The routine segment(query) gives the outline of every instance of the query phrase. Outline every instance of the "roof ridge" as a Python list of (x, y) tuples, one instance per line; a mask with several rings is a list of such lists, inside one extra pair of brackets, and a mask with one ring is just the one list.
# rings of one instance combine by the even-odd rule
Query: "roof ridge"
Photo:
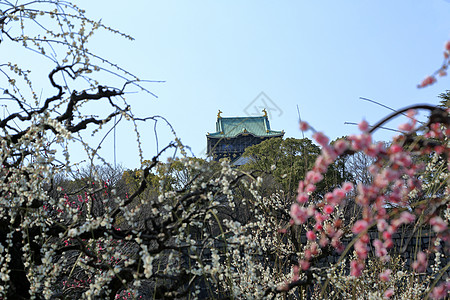
[(240, 116), (234, 117), (222, 117), (221, 115), (220, 119), (232, 119), (236, 118), (240, 119), (255, 118), (267, 118), (264, 116), (250, 116), (238, 117)]

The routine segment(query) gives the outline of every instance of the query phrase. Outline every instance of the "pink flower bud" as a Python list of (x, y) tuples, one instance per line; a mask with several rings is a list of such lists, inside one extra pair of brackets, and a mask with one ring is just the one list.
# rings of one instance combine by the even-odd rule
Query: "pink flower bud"
[(445, 44), (445, 50), (450, 51), (450, 41), (447, 41)]
[(314, 133), (313, 136), (314, 140), (322, 146), (328, 145), (329, 139), (321, 132), (316, 132), (318, 133)]
[(418, 87), (421, 87), (422, 88), (432, 84), (436, 82), (436, 78), (433, 76), (427, 76), (421, 83)]
[(384, 232), (387, 228), (388, 227), (388, 223), (383, 219), (379, 219), (377, 222), (377, 227), (380, 232)]
[(290, 215), (295, 224), (299, 225), (305, 223), (308, 218), (307, 211), (307, 209), (303, 207), (301, 207), (297, 204), (295, 203), (291, 206)]
[(360, 239), (362, 242), (367, 244), (368, 242), (369, 244), (370, 239), (368, 234), (366, 233), (364, 234), (360, 237)]
[(310, 265), (309, 261), (304, 260), (300, 260), (299, 263), (302, 270), (304, 271), (309, 269)]
[(393, 245), (393, 240), (391, 239), (387, 239), (383, 244), (384, 247), (388, 249), (393, 247), (394, 243)]
[(358, 234), (367, 229), (368, 227), (368, 222), (364, 220), (358, 220), (354, 225), (352, 229), (352, 230), (354, 234)]
[(307, 249), (306, 249), (304, 253), (304, 254), (306, 260), (310, 260), (312, 258), (312, 254), (311, 250)]
[(407, 224), (414, 222), (415, 218), (415, 215), (412, 214), (407, 211), (403, 211), (400, 216), (400, 221), (401, 219), (402, 223)]
[(434, 226), (433, 227), (433, 231), (437, 232), (438, 233), (445, 231), (447, 229), (447, 225), (446, 223), (441, 217), (437, 216), (435, 217), (433, 217), (430, 221), (430, 225)]
[(364, 265), (363, 263), (359, 261), (353, 260), (350, 264), (351, 270), (350, 272), (351, 276), (358, 277), (362, 274), (362, 271), (364, 267)]
[(408, 132), (412, 131), (413, 127), (412, 124), (408, 123), (405, 123), (398, 126), (399, 131), (400, 130), (403, 131)]
[(363, 120), (364, 121), (361, 121), (358, 125), (359, 130), (363, 131), (363, 132), (368, 130), (369, 125), (367, 121)]
[(393, 144), (390, 148), (390, 152), (394, 154), (394, 153), (398, 153), (402, 151), (402, 147), (401, 146), (397, 144)]
[(301, 131), (307, 131), (309, 128), (309, 124), (307, 122), (301, 121), (303, 122), (300, 122), (299, 126)]
[(358, 257), (359, 258), (363, 260), (367, 258), (368, 254), (368, 249), (367, 245), (359, 240), (357, 240), (354, 245), (355, 250)]
[(306, 235), (307, 239), (311, 241), (312, 241), (316, 240), (316, 236), (314, 232), (311, 230), (307, 232)]
[(313, 183), (314, 184), (319, 182), (323, 179), (323, 175), (319, 172), (311, 170), (312, 171), (308, 171), (306, 175), (306, 180)]
[(428, 263), (427, 262), (427, 257), (425, 253), (421, 251), (417, 253), (417, 260), (413, 262), (412, 267), (415, 270), (420, 273), (421, 272), (425, 272), (427, 268)]
[(306, 187), (305, 191), (308, 193), (311, 193), (315, 191), (316, 190), (316, 186), (313, 184), (308, 184)]
[(348, 149), (348, 145), (349, 146), (347, 141), (341, 139), (341, 140), (336, 141), (335, 145), (334, 143), (334, 148), (337, 154), (339, 155), (343, 153), (344, 153), (344, 151)]
[(325, 205), (323, 210), (325, 210), (323, 211), (327, 214), (331, 214), (333, 212), (334, 208), (330, 205)]
[(342, 187), (344, 191), (348, 193), (349, 192), (354, 188), (352, 183), (350, 182), (345, 182)]
[(391, 298), (394, 294), (394, 290), (391, 288), (389, 289), (387, 289), (384, 294), (383, 297), (387, 299)]
[(340, 202), (343, 198), (344, 199), (346, 193), (345, 190), (338, 188), (336, 188), (333, 192), (334, 197), (335, 195), (336, 200)]
[(308, 195), (305, 193), (299, 193), (297, 197), (297, 201), (300, 203), (304, 203), (307, 202), (308, 199)]
[(293, 281), (297, 281), (299, 278), (299, 267), (295, 265), (293, 267), (293, 276), (291, 280)]
[(392, 272), (392, 270), (388, 269), (387, 268), (384, 272), (380, 273), (379, 278), (380, 276), (380, 279), (384, 282), (386, 282), (390, 280), (390, 276)]
[(450, 283), (448, 282), (444, 282), (434, 288), (431, 294), (431, 298), (436, 300), (439, 299), (444, 299), (448, 294), (449, 289), (450, 291)]

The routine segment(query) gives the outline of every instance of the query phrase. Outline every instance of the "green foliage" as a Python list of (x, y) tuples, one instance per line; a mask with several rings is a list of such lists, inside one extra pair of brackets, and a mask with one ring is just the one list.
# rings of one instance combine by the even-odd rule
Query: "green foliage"
[[(176, 191), (190, 184), (196, 177), (205, 175), (205, 172), (202, 172), (202, 165), (204, 170), (208, 170), (219, 171), (218, 162), (208, 162), (202, 159), (193, 157), (188, 157), (178, 158), (170, 159), (165, 163), (158, 162), (154, 172), (150, 172), (147, 177), (147, 191), (158, 192)], [(144, 169), (152, 165), (153, 162), (149, 160), (144, 160), (141, 169), (128, 170), (124, 171), (122, 177), (129, 187), (131, 193), (137, 190), (141, 183)]]
[[(281, 138), (274, 138), (265, 141), (257, 145), (252, 146), (246, 149), (243, 155), (250, 158), (250, 162), (242, 166), (242, 169), (247, 171), (252, 170), (258, 170), (263, 172), (272, 176), (276, 184), (281, 189), (289, 196), (296, 195), (297, 186), (299, 181), (304, 179), (308, 170), (312, 169), (316, 159), (320, 153), (320, 148), (307, 138), (300, 139), (290, 138), (283, 139)], [(350, 179), (350, 176), (341, 165), (342, 161), (338, 161), (330, 167), (326, 174), (324, 179), (319, 185), (315, 193), (319, 196), (322, 196), (340, 183)]]
[(438, 97), (441, 99), (440, 104), (443, 107), (449, 108), (450, 106), (450, 90), (448, 90), (445, 92), (440, 94)]

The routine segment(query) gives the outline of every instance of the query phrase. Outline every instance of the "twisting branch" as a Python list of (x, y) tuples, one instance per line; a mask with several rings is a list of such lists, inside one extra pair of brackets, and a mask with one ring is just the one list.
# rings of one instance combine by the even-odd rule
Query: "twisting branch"
[[(158, 158), (167, 150), (170, 148), (172, 148), (176, 147), (176, 144), (172, 143), (170, 143), (155, 156), (152, 158), (152, 162), (150, 166), (144, 168), (142, 176), (141, 182), (138, 189), (124, 202), (122, 206), (124, 207), (128, 205), (138, 196), (145, 190), (148, 185), (147, 177), (152, 169), (157, 166), (158, 162)], [(114, 220), (120, 211), (120, 208), (116, 208), (115, 211), (112, 212), (111, 216)]]
[(374, 126), (367, 132), (371, 134), (379, 128), (385, 123), (399, 115), (404, 113), (409, 110), (422, 109), (427, 110), (431, 112), (427, 126), (434, 123), (441, 123), (449, 125), (450, 123), (450, 118), (447, 112), (443, 109), (435, 106), (424, 104), (419, 105), (414, 105), (406, 107), (402, 109), (398, 110), (384, 118), (375, 124)]

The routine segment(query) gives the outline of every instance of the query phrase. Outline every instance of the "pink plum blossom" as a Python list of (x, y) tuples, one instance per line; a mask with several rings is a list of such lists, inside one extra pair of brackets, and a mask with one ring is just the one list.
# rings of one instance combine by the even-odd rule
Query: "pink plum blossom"
[(359, 258), (363, 260), (367, 258), (368, 254), (368, 249), (367, 244), (361, 241), (362, 240), (357, 240), (354, 245), (355, 250), (358, 257)]
[(334, 209), (333, 206), (329, 205), (325, 205), (323, 210), (325, 210), (323, 211), (327, 214), (331, 214), (332, 213)]
[(435, 287), (432, 291), (431, 296), (432, 299), (436, 299), (436, 300), (440, 299), (444, 299), (447, 295), (448, 296), (450, 288), (450, 282), (444, 282), (439, 285)]
[(368, 130), (369, 125), (367, 121), (366, 120), (362, 120), (364, 121), (361, 121), (358, 125), (359, 130), (363, 131), (363, 132)]
[(306, 203), (308, 200), (308, 195), (305, 193), (299, 193), (297, 197), (297, 202), (302, 203)]
[(407, 211), (403, 211), (401, 214), (399, 219), (400, 219), (403, 224), (408, 224), (414, 222), (415, 218), (415, 215), (412, 214)]
[(365, 220), (358, 220), (354, 225), (352, 229), (352, 230), (354, 234), (358, 234), (362, 232), (368, 228), (368, 222)]
[(345, 190), (338, 188), (336, 188), (333, 192), (333, 194), (337, 200), (337, 202), (339, 202), (343, 199), (345, 198), (345, 194), (346, 194)]
[(307, 209), (303, 207), (301, 207), (297, 204), (295, 203), (291, 206), (290, 215), (293, 220), (295, 224), (299, 225), (305, 223), (308, 218), (307, 211)]
[(384, 298), (387, 299), (391, 298), (394, 294), (394, 290), (391, 288), (389, 289), (387, 289), (383, 295)]
[(412, 131), (414, 127), (413, 126), (413, 125), (409, 123), (405, 123), (400, 125), (399, 124), (398, 129), (402, 131), (408, 132)]
[(354, 183), (349, 182), (345, 182), (342, 187), (344, 191), (348, 193), (348, 192), (352, 191), (354, 187), (353, 184)]
[(421, 251), (417, 253), (417, 260), (413, 262), (412, 267), (415, 270), (420, 273), (425, 272), (427, 268), (428, 263), (427, 262), (427, 257), (425, 253)]
[(311, 230), (307, 232), (306, 235), (307, 239), (311, 241), (317, 240), (316, 239), (316, 234)]
[(369, 235), (367, 233), (363, 234), (360, 238), (360, 242), (361, 241), (366, 244), (368, 244), (370, 240)]
[(388, 225), (388, 224), (385, 219), (380, 219), (378, 220), (377, 221), (377, 227), (378, 231), (383, 232), (387, 229)]
[(391, 154), (392, 153), (398, 153), (402, 151), (402, 147), (401, 146), (397, 144), (393, 144), (389, 149)]
[(312, 170), (308, 172), (307, 172), (306, 176), (306, 180), (314, 184), (319, 182), (323, 179), (323, 175), (319, 172)]
[(342, 139), (336, 141), (334, 145), (334, 149), (338, 155), (340, 155), (344, 153), (348, 148), (348, 142)]
[(350, 275), (356, 277), (357, 277), (361, 276), (362, 272), (363, 268), (364, 270), (364, 266), (363, 262), (354, 260), (352, 260), (350, 264)]
[(435, 217), (433, 217), (430, 221), (430, 225), (434, 226), (433, 227), (433, 231), (434, 231), (438, 233), (443, 232), (446, 230), (447, 230), (447, 225), (446, 223), (441, 217), (437, 216)]
[(390, 280), (390, 276), (392, 272), (392, 270), (388, 269), (387, 268), (384, 272), (380, 273), (379, 278), (380, 276), (380, 280), (383, 280), (381, 281), (386, 282)]
[(303, 271), (308, 270), (310, 266), (310, 262), (306, 260), (300, 260), (299, 263), (300, 267)]
[(322, 146), (328, 145), (329, 141), (328, 137), (326, 136), (321, 132), (317, 132), (313, 134), (313, 136), (314, 140)]
[(318, 244), (316, 242), (312, 242), (314, 243), (311, 243), (310, 248), (311, 254), (313, 255), (317, 255), (318, 253)]
[(299, 278), (299, 267), (296, 265), (294, 265), (293, 268), (293, 275), (291, 280), (293, 281), (297, 281)]
[(306, 249), (304, 252), (304, 255), (305, 259), (309, 261), (312, 257), (312, 253), (310, 249)]
[(373, 244), (375, 248), (375, 252), (376, 256), (382, 258), (382, 260), (389, 260), (389, 257), (387, 257), (387, 250), (384, 244), (378, 239), (374, 240)]
[(361, 150), (366, 149), (371, 145), (372, 139), (371, 135), (363, 133), (364, 134), (356, 135), (352, 135), (347, 138), (352, 142), (352, 148), (355, 150)]
[(421, 83), (421, 84), (417, 86), (420, 88), (422, 88), (428, 86), (436, 82), (436, 78), (433, 76), (427, 76)]
[(301, 131), (307, 131), (309, 128), (309, 124), (306, 122), (302, 121), (299, 123), (299, 127)]

